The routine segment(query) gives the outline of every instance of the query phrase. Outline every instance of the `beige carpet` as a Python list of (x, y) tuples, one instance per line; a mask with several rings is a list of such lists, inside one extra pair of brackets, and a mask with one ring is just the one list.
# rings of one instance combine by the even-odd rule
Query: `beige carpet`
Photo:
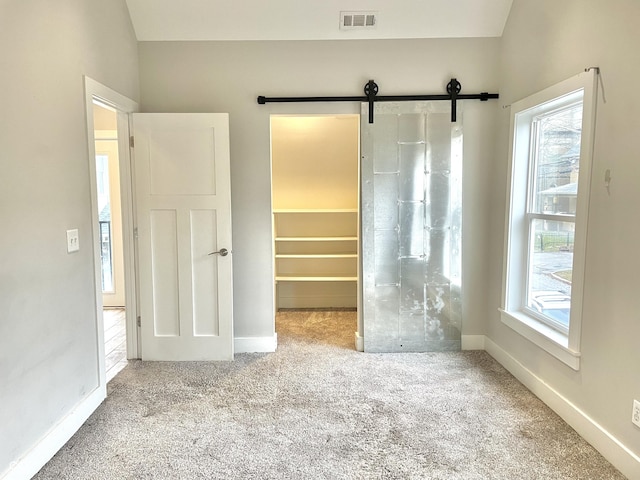
[(484, 352), (368, 354), (354, 352), (355, 312), (310, 312), (282, 312), (277, 319), (279, 346), (275, 354), (239, 354), (234, 362), (212, 363), (131, 363), (109, 384), (109, 398), (35, 478), (42, 479), (513, 479), (621, 479), (625, 478), (559, 418)]

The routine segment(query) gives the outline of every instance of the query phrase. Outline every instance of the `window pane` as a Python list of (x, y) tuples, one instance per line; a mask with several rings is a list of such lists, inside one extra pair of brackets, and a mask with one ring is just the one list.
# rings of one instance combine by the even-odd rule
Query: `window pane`
[(98, 209), (101, 249), (102, 293), (110, 293), (114, 292), (113, 276), (112, 250), (111, 227), (110, 196), (109, 171), (109, 156), (105, 154), (96, 154), (96, 161)]
[(539, 117), (535, 121), (536, 138), (533, 144), (534, 148), (533, 157), (535, 159), (533, 177), (534, 182), (532, 204), (535, 213), (576, 214), (576, 205), (579, 167), (582, 115), (582, 102)]
[(528, 293), (526, 301), (527, 306), (545, 317), (550, 325), (554, 326), (564, 331), (568, 330), (569, 322), (573, 257), (574, 233), (575, 224), (571, 222), (562, 222), (533, 219), (532, 224), (532, 230), (528, 271)]

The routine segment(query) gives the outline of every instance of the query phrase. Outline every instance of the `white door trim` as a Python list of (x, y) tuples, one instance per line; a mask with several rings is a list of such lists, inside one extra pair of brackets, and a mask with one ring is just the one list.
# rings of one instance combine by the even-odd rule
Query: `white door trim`
[(97, 100), (116, 109), (118, 117), (118, 143), (121, 184), (121, 196), (125, 281), (127, 353), (127, 358), (139, 358), (138, 330), (136, 321), (137, 311), (135, 255), (134, 244), (134, 209), (129, 141), (129, 115), (139, 109), (138, 104), (132, 100), (90, 78), (84, 76), (88, 152), (90, 179), (92, 225), (92, 245), (94, 257), (95, 303), (99, 373), (99, 386), (106, 398), (106, 375), (105, 364), (103, 310), (101, 291), (101, 280), (98, 221), (95, 152), (93, 113), (93, 100)]

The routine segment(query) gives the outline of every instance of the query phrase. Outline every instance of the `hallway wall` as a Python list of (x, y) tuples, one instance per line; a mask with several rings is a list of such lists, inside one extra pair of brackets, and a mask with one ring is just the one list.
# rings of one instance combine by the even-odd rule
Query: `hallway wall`
[[(55, 425), (95, 392), (98, 384), (97, 332), (93, 265), (88, 148), (85, 115), (83, 75), (87, 75), (133, 99), (138, 98), (137, 45), (124, 0), (59, 0), (25, 0), (0, 2), (0, 144), (2, 148), (0, 182), (0, 377), (0, 477), (48, 434)], [(71, 255), (66, 252), (66, 229), (79, 229), (80, 251)]]

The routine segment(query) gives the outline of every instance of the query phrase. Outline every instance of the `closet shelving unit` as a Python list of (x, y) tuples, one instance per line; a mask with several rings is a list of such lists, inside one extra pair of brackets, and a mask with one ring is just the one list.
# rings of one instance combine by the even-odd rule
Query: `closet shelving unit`
[(278, 209), (274, 212), (276, 274), (275, 278), (277, 282), (357, 282), (358, 239), (357, 232), (357, 209)]
[(355, 306), (355, 294), (358, 278), (358, 209), (274, 209), (275, 277), (279, 307), (340, 307)]

